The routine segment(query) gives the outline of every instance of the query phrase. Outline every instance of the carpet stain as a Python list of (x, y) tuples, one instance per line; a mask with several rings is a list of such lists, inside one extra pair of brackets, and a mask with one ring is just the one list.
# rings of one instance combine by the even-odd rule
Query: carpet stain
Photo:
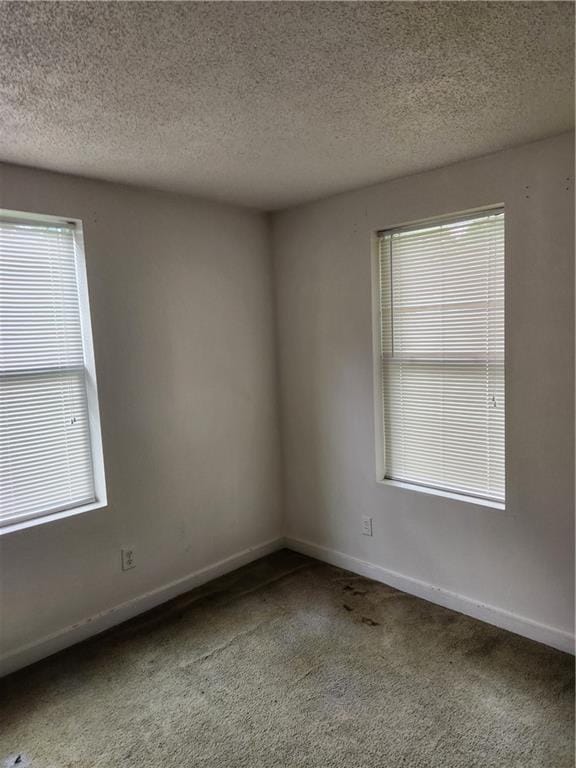
[(502, 636), (499, 634), (482, 642), (477, 646), (466, 651), (466, 656), (487, 657), (496, 652), (503, 640)]
[(574, 768), (573, 657), (339, 569), (285, 550), (256, 562), (3, 680), (0, 704), (0, 768), (183, 768), (500, 768)]

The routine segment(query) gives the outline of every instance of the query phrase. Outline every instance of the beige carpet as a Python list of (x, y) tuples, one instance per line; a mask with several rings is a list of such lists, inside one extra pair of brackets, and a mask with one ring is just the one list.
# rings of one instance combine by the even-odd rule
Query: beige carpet
[(0, 765), (24, 768), (208, 768), (251, 767), (378, 768), (570, 768), (574, 765), (573, 694), (573, 658), (352, 574), (285, 551), (255, 563), (114, 630), (16, 674), (2, 682)]

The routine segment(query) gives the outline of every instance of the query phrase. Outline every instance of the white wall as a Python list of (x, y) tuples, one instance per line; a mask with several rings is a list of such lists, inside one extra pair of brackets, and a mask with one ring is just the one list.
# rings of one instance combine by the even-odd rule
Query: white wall
[[(274, 215), (275, 279), (273, 287), (266, 219), (257, 213), (174, 196), (0, 164), (0, 207), (83, 219), (109, 500), (109, 507), (0, 537), (1, 649), (11, 668), (126, 616), (106, 613), (128, 603), (136, 612), (196, 583), (185, 578), (200, 571), (202, 580), (260, 554), (285, 531), (293, 545), (437, 600), (452, 592), (464, 597), (455, 607), (484, 602), (503, 615), (520, 617), (519, 630), (530, 634), (529, 622), (550, 631), (533, 635), (563, 646), (573, 627), (573, 243), (572, 136), (566, 135), (491, 156), (353, 192)], [(502, 511), (376, 484), (375, 478), (370, 263), (370, 235), (375, 229), (496, 203), (505, 203), (507, 218), (507, 509)], [(279, 356), (286, 526), (282, 528), (274, 352), (274, 294), (278, 306), (276, 350)], [(139, 564), (133, 572), (120, 572), (119, 546), (134, 543)], [(374, 538), (360, 536), (360, 515), (374, 517)], [(85, 624), (87, 619), (104, 614), (109, 618)]]
[[(530, 632), (531, 621), (541, 627), (533, 635), (565, 647), (573, 630), (573, 288), (573, 136), (568, 134), (494, 155), (352, 192), (280, 213), (274, 217), (275, 279), (278, 307), (286, 533), (300, 549), (352, 567), (365, 567), (350, 557), (381, 567), (368, 571), (435, 599), (443, 599), (437, 588), (459, 595), (463, 600), (450, 603), (464, 609), (480, 602), (493, 607), (492, 620)], [(375, 483), (370, 237), (373, 230), (498, 203), (506, 207), (507, 311), (507, 502), (505, 511)], [(363, 513), (374, 517), (374, 538), (362, 537), (359, 520)]]
[[(1, 536), (2, 654), (8, 654), (97, 614), (280, 535), (281, 527), (273, 333), (272, 281), (267, 224), (263, 215), (246, 210), (12, 166), (0, 166), (0, 207), (83, 219), (109, 503), (107, 508)], [(135, 544), (138, 568), (124, 573), (120, 570), (119, 549), (122, 544)]]

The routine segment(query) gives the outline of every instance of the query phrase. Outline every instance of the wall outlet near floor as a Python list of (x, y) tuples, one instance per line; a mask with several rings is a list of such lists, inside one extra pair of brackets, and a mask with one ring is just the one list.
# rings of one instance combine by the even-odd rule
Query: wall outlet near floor
[(369, 536), (371, 537), (373, 534), (372, 522), (372, 518), (368, 516), (362, 516), (362, 535)]
[(125, 546), (121, 548), (121, 558), (122, 570), (124, 571), (132, 569), (136, 567), (135, 552), (135, 548), (132, 546)]

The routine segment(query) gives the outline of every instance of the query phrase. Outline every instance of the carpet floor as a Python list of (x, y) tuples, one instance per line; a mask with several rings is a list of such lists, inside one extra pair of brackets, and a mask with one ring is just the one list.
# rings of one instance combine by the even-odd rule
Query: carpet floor
[(23, 768), (285, 768), (572, 768), (574, 762), (573, 657), (347, 572), (284, 550), (239, 570), (118, 627), (6, 678), (1, 684), (0, 766)]

